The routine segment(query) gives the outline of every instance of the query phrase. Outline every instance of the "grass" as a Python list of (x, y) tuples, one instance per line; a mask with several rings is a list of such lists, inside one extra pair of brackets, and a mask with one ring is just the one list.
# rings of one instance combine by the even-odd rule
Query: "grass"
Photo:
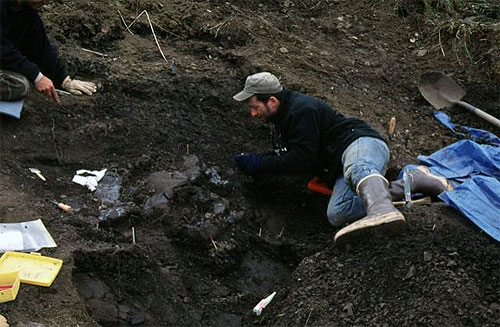
[(439, 35), (441, 46), (449, 46), (456, 55), (458, 60), (464, 57), (470, 62), (477, 64), (485, 64), (491, 68), (496, 74), (500, 74), (500, 3), (496, 1), (484, 0), (421, 0), (424, 8), (424, 14), (426, 21), (436, 26), (437, 35)]
[(427, 14), (435, 14), (436, 11), (439, 11), (444, 10), (450, 13), (461, 10), (461, 9), (464, 5), (465, 1), (461, 0), (423, 0), (424, 7)]

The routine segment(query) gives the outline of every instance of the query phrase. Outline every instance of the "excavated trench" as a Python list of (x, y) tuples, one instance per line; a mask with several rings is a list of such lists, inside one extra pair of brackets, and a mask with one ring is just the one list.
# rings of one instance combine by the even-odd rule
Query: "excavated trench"
[[(303, 179), (278, 179), (252, 180), (235, 173), (231, 164), (231, 153), (267, 145), (267, 128), (253, 124), (250, 120), (242, 119), (244, 111), (229, 114), (231, 104), (224, 94), (214, 94), (211, 80), (191, 81), (168, 75), (159, 77), (158, 83), (165, 86), (160, 94), (145, 103), (142, 90), (149, 87), (143, 83), (121, 84), (122, 95), (106, 94), (98, 101), (101, 116), (105, 110), (106, 133), (93, 133), (94, 141), (105, 152), (111, 151), (110, 167), (93, 196), (95, 204), (87, 204), (73, 222), (82, 238), (92, 242), (92, 248), (80, 248), (74, 252), (73, 281), (93, 318), (103, 326), (119, 326), (140, 325), (238, 326), (245, 322), (259, 320), (251, 310), (259, 301), (275, 291), (284, 291), (294, 269), (304, 257), (323, 247), (325, 234), (318, 238), (318, 232), (325, 229), (324, 211), (327, 199), (307, 191)], [(132, 114), (135, 118), (127, 122), (127, 136), (121, 139), (120, 146), (112, 143), (121, 137), (118, 130)], [(188, 101), (190, 92), (196, 84), (201, 102)], [(86, 143), (85, 136), (68, 142)], [(229, 125), (220, 129), (221, 119)], [(242, 128), (250, 131), (248, 135), (240, 133)], [(94, 164), (102, 164), (97, 157)], [(309, 242), (312, 236), (317, 242)]]

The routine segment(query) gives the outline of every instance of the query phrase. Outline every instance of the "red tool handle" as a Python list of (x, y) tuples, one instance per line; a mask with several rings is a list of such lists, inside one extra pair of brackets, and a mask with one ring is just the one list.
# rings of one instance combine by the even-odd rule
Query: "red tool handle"
[(309, 181), (307, 185), (310, 190), (327, 195), (331, 195), (332, 193), (332, 189), (327, 186), (326, 184), (319, 181), (319, 177), (314, 177)]
[(6, 285), (0, 285), (0, 291), (6, 290), (12, 288), (13, 286), (13, 284), (8, 284)]

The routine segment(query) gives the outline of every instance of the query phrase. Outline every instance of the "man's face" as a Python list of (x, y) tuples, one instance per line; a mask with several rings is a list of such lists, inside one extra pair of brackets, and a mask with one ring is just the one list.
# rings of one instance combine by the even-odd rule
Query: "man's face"
[(251, 116), (258, 118), (263, 122), (268, 122), (276, 113), (279, 102), (275, 97), (270, 97), (266, 103), (262, 102), (258, 100), (256, 94), (247, 100), (247, 103), (250, 109)]
[(18, 2), (22, 5), (24, 5), (33, 8), (33, 9), (37, 9), (43, 6), (49, 2), (49, 0), (18, 0)]

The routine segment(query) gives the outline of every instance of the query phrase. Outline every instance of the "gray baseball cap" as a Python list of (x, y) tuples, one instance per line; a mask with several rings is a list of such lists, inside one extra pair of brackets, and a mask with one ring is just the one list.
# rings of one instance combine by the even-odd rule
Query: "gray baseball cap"
[(269, 72), (261, 72), (248, 76), (246, 80), (245, 85), (243, 90), (237, 94), (233, 96), (233, 99), (237, 101), (244, 101), (256, 94), (273, 94), (281, 92), (283, 89), (277, 77)]

